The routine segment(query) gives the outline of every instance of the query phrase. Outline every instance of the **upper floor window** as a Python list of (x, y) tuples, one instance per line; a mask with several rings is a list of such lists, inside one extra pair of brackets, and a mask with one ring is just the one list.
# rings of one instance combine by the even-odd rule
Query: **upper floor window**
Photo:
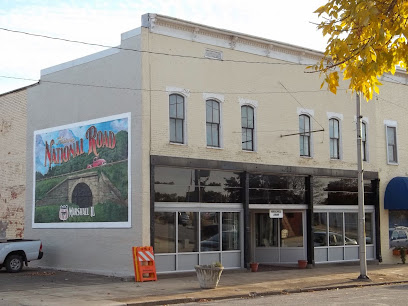
[(363, 161), (367, 161), (367, 126), (365, 122), (362, 122), (361, 126), (361, 130), (362, 148), (362, 155)]
[(311, 156), (310, 138), (310, 117), (306, 115), (300, 115), (299, 118), (299, 125), (300, 145), (300, 156)]
[(391, 163), (396, 163), (398, 162), (397, 151), (396, 129), (396, 127), (394, 126), (387, 126), (386, 128), (387, 144), (387, 148), (388, 162)]
[(243, 150), (254, 151), (254, 108), (250, 106), (245, 105), (241, 107), (241, 115), (242, 137), (242, 148)]
[(170, 128), (170, 142), (179, 143), (184, 143), (185, 131), (184, 132), (185, 114), (185, 104), (184, 97), (178, 94), (171, 94), (169, 97), (169, 106)]
[(339, 120), (335, 119), (336, 118), (331, 118), (329, 121), (329, 127), (330, 147), (330, 158), (335, 159), (340, 159), (340, 135), (339, 124)]
[(220, 147), (220, 103), (214, 100), (207, 100), (206, 103), (206, 126), (207, 142), (207, 146), (216, 147)]

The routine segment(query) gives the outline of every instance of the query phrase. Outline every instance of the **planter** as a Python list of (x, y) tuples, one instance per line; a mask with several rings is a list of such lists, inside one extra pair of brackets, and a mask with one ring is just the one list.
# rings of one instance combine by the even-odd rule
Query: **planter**
[(307, 260), (298, 260), (298, 267), (302, 269), (305, 269), (306, 268), (308, 263)]
[(259, 263), (250, 263), (250, 266), (251, 272), (256, 272), (258, 271)]
[(195, 268), (198, 280), (200, 284), (200, 287), (204, 289), (212, 289), (216, 288), (220, 279), (221, 274), (224, 269), (224, 267), (216, 267), (212, 265), (196, 265)]
[[(400, 253), (400, 249), (396, 248), (394, 248), (393, 251), (393, 255), (398, 256), (402, 255)], [(406, 255), (408, 252), (408, 250), (405, 250)]]

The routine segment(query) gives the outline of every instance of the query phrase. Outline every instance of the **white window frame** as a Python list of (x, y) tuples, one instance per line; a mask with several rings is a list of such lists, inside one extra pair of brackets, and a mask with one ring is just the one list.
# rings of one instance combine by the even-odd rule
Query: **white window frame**
[[(298, 120), (299, 123), (299, 117), (302, 115), (306, 115), (309, 117), (310, 121), (310, 125), (309, 127), (311, 132), (313, 129), (312, 119), (314, 116), (314, 110), (310, 109), (301, 108), (297, 108)], [(314, 156), (313, 134), (314, 133), (310, 133), (309, 142), (310, 140), (310, 156), (304, 156), (300, 155), (300, 146), (299, 149), (299, 157), (304, 158), (313, 158)]]
[[(330, 160), (334, 161), (337, 160), (343, 160), (343, 142), (342, 140), (343, 136), (342, 127), (343, 119), (343, 115), (338, 113), (327, 112), (328, 121), (329, 129), (328, 127), (329, 137), (329, 156)], [(339, 158), (332, 158), (330, 154), (330, 119), (337, 119), (339, 123)]]
[[(167, 97), (167, 110), (168, 130), (168, 134), (169, 144), (178, 145), (187, 145), (188, 143), (187, 119), (187, 112), (188, 98), (190, 95), (190, 90), (176, 87), (166, 87)], [(183, 139), (183, 143), (179, 143), (173, 142), (171, 141), (170, 120), (169, 107), (170, 99), (170, 95), (173, 95), (171, 94), (176, 94), (180, 95), (184, 97), (184, 114), (183, 133), (184, 131)]]
[[(258, 149), (257, 142), (257, 121), (258, 123), (257, 117), (258, 101), (248, 99), (240, 98), (239, 99), (239, 113), (240, 117), (239, 121), (240, 123), (240, 145), (241, 151), (246, 152), (257, 152), (257, 147)], [(242, 112), (242, 106), (249, 106), (253, 108), (254, 110), (254, 121), (253, 142), (253, 150), (246, 150), (242, 149), (242, 126), (241, 122)]]
[[(398, 139), (397, 133), (398, 131), (397, 126), (397, 122), (392, 120), (384, 120), (385, 129), (386, 147), (386, 153), (387, 164), (392, 165), (398, 165), (399, 163), (398, 142), (399, 144)], [(387, 131), (388, 127), (393, 128), (395, 128), (395, 138), (396, 158), (397, 162), (390, 162), (389, 159), (388, 140), (388, 135)]]
[[(224, 148), (223, 135), (223, 109), (224, 95), (217, 94), (213, 93), (203, 93), (203, 97), (205, 108), (204, 117), (205, 115), (204, 126), (205, 144), (207, 148), (212, 149), (222, 149)], [(206, 129), (206, 102), (209, 100), (213, 100), (219, 102), (219, 114), (220, 118), (219, 129), (219, 147), (209, 146), (207, 144), (206, 136), (207, 138)]]

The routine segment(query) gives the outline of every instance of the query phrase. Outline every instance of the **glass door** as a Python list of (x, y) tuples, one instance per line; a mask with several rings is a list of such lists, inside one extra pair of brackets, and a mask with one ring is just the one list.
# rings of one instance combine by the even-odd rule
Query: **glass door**
[(263, 263), (295, 263), (300, 259), (306, 259), (304, 235), (304, 212), (298, 212), (284, 211), (283, 218), (270, 218), (268, 213), (255, 213), (254, 221), (255, 229), (255, 245), (254, 260)]

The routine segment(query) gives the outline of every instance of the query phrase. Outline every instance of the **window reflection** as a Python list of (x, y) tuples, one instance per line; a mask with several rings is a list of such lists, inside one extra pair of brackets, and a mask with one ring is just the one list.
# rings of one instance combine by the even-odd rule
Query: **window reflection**
[[(351, 179), (323, 177), (315, 177), (313, 181), (313, 203), (319, 205), (358, 205), (358, 184), (357, 179)], [(364, 180), (364, 201), (365, 205), (374, 205), (376, 196), (374, 192), (373, 183), (369, 180)]]
[(198, 212), (178, 212), (178, 252), (198, 252), (198, 247), (197, 243), (198, 239), (198, 229), (197, 218)]
[(253, 174), (249, 176), (249, 204), (305, 204), (305, 178), (300, 176), (289, 176), (267, 175)]
[(220, 251), (220, 237), (219, 232), (220, 228), (219, 224), (220, 214), (219, 212), (200, 212), (201, 220), (201, 251)]
[(240, 241), (239, 212), (222, 212), (222, 251), (239, 250), (240, 248)]
[(278, 219), (269, 217), (269, 214), (265, 213), (261, 213), (259, 214), (255, 214), (256, 222), (255, 221), (256, 227), (256, 247), (278, 247)]
[(366, 240), (366, 244), (372, 244), (374, 243), (373, 226), (373, 214), (371, 213), (366, 213), (365, 216), (365, 230)]
[(329, 245), (332, 246), (337, 246), (344, 245), (343, 232), (343, 214), (341, 213), (329, 213)]
[(175, 251), (175, 213), (171, 212), (155, 212), (155, 230), (154, 245), (154, 249), (155, 253), (174, 253)]
[(353, 242), (357, 242), (358, 238), (358, 213), (344, 213), (345, 229), (345, 243), (346, 245), (355, 244), (357, 244)]
[(232, 172), (222, 171), (205, 170), (164, 167), (155, 167), (155, 202), (193, 202), (216, 203), (242, 203), (242, 197), (241, 174)]
[(328, 241), (327, 240), (327, 213), (314, 213), (313, 218), (313, 224), (314, 246), (316, 247), (323, 246), (327, 246)]
[(281, 247), (303, 247), (303, 231), (302, 212), (295, 212), (293, 213), (284, 213), (283, 218), (279, 220), (281, 220), (281, 224), (280, 228), (281, 234), (280, 233), (281, 243)]

